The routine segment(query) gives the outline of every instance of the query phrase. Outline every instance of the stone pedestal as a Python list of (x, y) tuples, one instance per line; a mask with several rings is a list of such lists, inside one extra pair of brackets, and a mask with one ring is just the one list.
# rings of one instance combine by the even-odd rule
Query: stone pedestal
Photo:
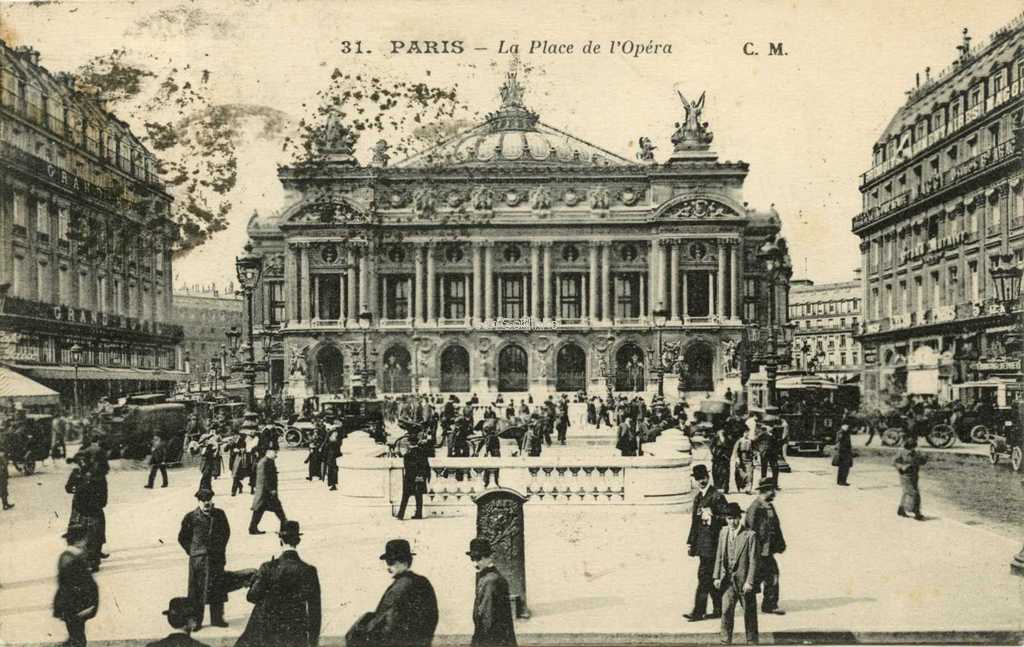
[(488, 540), (492, 546), (496, 566), (509, 583), (510, 598), (517, 618), (525, 619), (530, 617), (526, 594), (524, 504), (530, 498), (508, 488), (497, 488), (473, 498), (477, 508), (476, 532), (477, 536)]

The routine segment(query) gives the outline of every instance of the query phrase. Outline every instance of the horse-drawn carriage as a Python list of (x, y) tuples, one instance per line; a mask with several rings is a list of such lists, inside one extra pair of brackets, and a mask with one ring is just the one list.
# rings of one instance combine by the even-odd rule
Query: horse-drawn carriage
[(23, 419), (12, 428), (3, 432), (2, 440), (0, 446), (7, 455), (9, 460), (17, 470), (27, 475), (34, 474), (36, 462), (46, 459), (49, 455), (52, 444), (52, 426), (53, 416), (48, 414), (26, 414)]
[(310, 410), (290, 423), (284, 433), (284, 440), (288, 446), (295, 447), (307, 444), (316, 436), (317, 418), (323, 421), (326, 433), (337, 432), (342, 440), (349, 434), (356, 431), (365, 431), (378, 443), (385, 443), (387, 438), (384, 426), (384, 404), (383, 400), (366, 399), (318, 398), (315, 409)]

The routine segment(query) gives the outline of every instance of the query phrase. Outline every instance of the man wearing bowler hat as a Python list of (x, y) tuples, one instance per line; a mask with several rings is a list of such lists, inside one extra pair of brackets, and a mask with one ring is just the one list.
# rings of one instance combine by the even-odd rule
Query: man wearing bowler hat
[(68, 647), (82, 647), (86, 645), (85, 623), (96, 615), (99, 603), (98, 588), (93, 578), (86, 550), (89, 531), (86, 527), (79, 525), (71, 525), (63, 536), (67, 542), (67, 547), (58, 560), (58, 588), (53, 601), (53, 616), (63, 621), (67, 627), (68, 639), (64, 644)]
[(762, 612), (783, 615), (784, 611), (778, 608), (780, 592), (780, 575), (775, 555), (783, 553), (786, 549), (786, 545), (781, 528), (780, 521), (772, 502), (776, 495), (776, 484), (771, 478), (760, 482), (758, 486), (758, 496), (751, 504), (746, 512), (745, 525), (758, 536), (759, 558), (756, 587), (763, 593), (762, 604)]
[(383, 595), (375, 612), (368, 617), (365, 622), (361, 619), (361, 631), (365, 633), (366, 644), (376, 647), (427, 647), (431, 645), (438, 620), (438, 610), (435, 592), (428, 579), (410, 570), (414, 555), (408, 541), (401, 539), (387, 541), (384, 553), (380, 557), (386, 564), (393, 581)]
[(517, 645), (512, 614), (508, 582), (495, 566), (492, 556), (492, 547), (488, 540), (481, 538), (473, 538), (467, 554), (473, 562), (477, 572), (476, 579), (476, 593), (473, 610), (474, 632), (471, 643), (472, 647), (496, 647)]
[(188, 597), (175, 597), (168, 602), (168, 609), (162, 612), (167, 618), (168, 623), (173, 629), (177, 630), (161, 640), (149, 643), (146, 647), (206, 647), (206, 645), (195, 640), (190, 635), (195, 625), (195, 610)]
[(235, 647), (316, 647), (319, 641), (321, 626), (321, 592), (317, 569), (301, 560), (295, 550), (302, 539), (299, 522), (290, 520), (282, 525), (279, 535), (282, 552), (278, 557), (261, 565), (248, 591), (247, 599), (255, 605), (246, 627)]
[[(713, 584), (713, 572), (719, 535), (725, 523), (725, 511), (727, 503), (725, 496), (711, 485), (707, 467), (703, 465), (695, 465), (692, 471), (692, 477), (698, 488), (694, 498), (690, 530), (687, 541), (689, 556), (699, 558), (698, 580), (692, 612), (682, 614), (690, 622), (719, 617), (722, 611), (721, 593)], [(710, 595), (712, 603), (712, 614), (707, 616), (707, 600)]]
[(188, 596), (194, 607), (196, 625), (194, 631), (202, 627), (205, 605), (210, 604), (211, 625), (221, 627), (229, 626), (223, 617), (227, 593), (224, 586), (224, 571), (226, 560), (226, 548), (230, 535), (230, 528), (225, 512), (213, 506), (214, 491), (202, 487), (195, 494), (200, 506), (183, 517), (177, 541), (189, 556)]
[(743, 608), (745, 633), (747, 644), (758, 644), (757, 606), (755, 585), (758, 563), (758, 536), (742, 524), (743, 511), (737, 503), (731, 502), (726, 505), (727, 528), (719, 535), (714, 570), (714, 586), (723, 590), (723, 611), (721, 623), (721, 643), (731, 644), (734, 624), (735, 606), (738, 601)]

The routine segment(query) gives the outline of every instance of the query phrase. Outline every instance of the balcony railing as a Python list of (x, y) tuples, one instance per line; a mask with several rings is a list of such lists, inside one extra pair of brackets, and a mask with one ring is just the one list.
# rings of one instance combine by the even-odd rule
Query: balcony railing
[(948, 188), (968, 179), (977, 174), (1012, 157), (1018, 152), (1015, 139), (1010, 139), (968, 159), (945, 171), (939, 176), (859, 214), (852, 219), (852, 227), (854, 232), (868, 225), (872, 224), (901, 209), (916, 203), (936, 192)]
[(885, 174), (903, 163), (911, 160), (924, 150), (954, 134), (979, 118), (1001, 106), (1013, 98), (1019, 96), (1024, 85), (1020, 78), (1007, 87), (970, 109), (964, 114), (947, 123), (924, 138), (912, 144), (908, 153), (896, 156), (877, 165), (862, 175), (861, 187)]

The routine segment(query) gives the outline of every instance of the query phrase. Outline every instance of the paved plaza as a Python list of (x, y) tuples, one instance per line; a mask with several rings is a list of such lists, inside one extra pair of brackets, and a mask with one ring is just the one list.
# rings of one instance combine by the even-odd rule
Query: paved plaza
[[(927, 523), (899, 519), (895, 514), (899, 491), (894, 472), (883, 467), (855, 467), (854, 487), (837, 489), (827, 458), (791, 459), (794, 473), (785, 475), (777, 502), (789, 549), (781, 558), (783, 615), (760, 618), (766, 643), (774, 634), (833, 632), (872, 635), (889, 632), (1022, 631), (1024, 579), (1009, 575), (1008, 560), (1020, 547), (1021, 534), (1008, 527), (984, 525), (967, 513), (926, 499)], [(573, 642), (636, 634), (713, 641), (717, 621), (688, 623), (679, 615), (691, 606), (698, 561), (685, 555), (688, 509), (527, 506), (528, 603), (534, 616), (516, 627), (524, 642), (541, 642), (556, 635)], [(414, 569), (433, 580), (440, 602), (439, 642), (456, 642), (472, 633), (473, 568), (464, 553), (476, 526), (472, 510), (461, 516), (400, 522), (377, 510), (343, 506), (337, 493), (304, 479), (303, 451), (285, 451), (280, 458), (282, 499), (289, 516), (301, 521), (305, 534), (299, 554), (319, 568), (323, 591), (325, 642), (336, 642), (360, 614), (374, 607), (389, 579), (379, 555), (387, 538), (408, 537), (417, 553)], [(161, 613), (168, 598), (185, 593), (186, 559), (175, 539), (181, 517), (195, 505), (196, 469), (173, 469), (169, 489), (145, 490), (143, 471), (127, 469), (111, 471), (107, 551), (112, 554), (97, 577), (101, 592), (101, 612), (87, 627), (90, 640), (155, 638), (169, 632)], [(3, 550), (0, 559), (0, 634), (7, 643), (63, 641), (65, 627), (50, 616), (56, 561), (71, 499), (62, 489), (66, 466), (58, 465), (32, 477), (12, 478), (12, 498), (18, 507), (0, 515)], [(216, 480), (216, 504), (226, 510), (234, 533), (228, 548), (228, 570), (254, 568), (279, 550), (276, 535), (246, 535), (250, 496), (228, 497), (229, 481)], [(197, 636), (205, 642), (228, 643), (241, 632), (252, 607), (240, 590), (227, 602), (228, 629), (204, 628)], [(277, 520), (267, 517), (262, 529), (273, 530)], [(752, 497), (729, 496), (745, 507)]]

